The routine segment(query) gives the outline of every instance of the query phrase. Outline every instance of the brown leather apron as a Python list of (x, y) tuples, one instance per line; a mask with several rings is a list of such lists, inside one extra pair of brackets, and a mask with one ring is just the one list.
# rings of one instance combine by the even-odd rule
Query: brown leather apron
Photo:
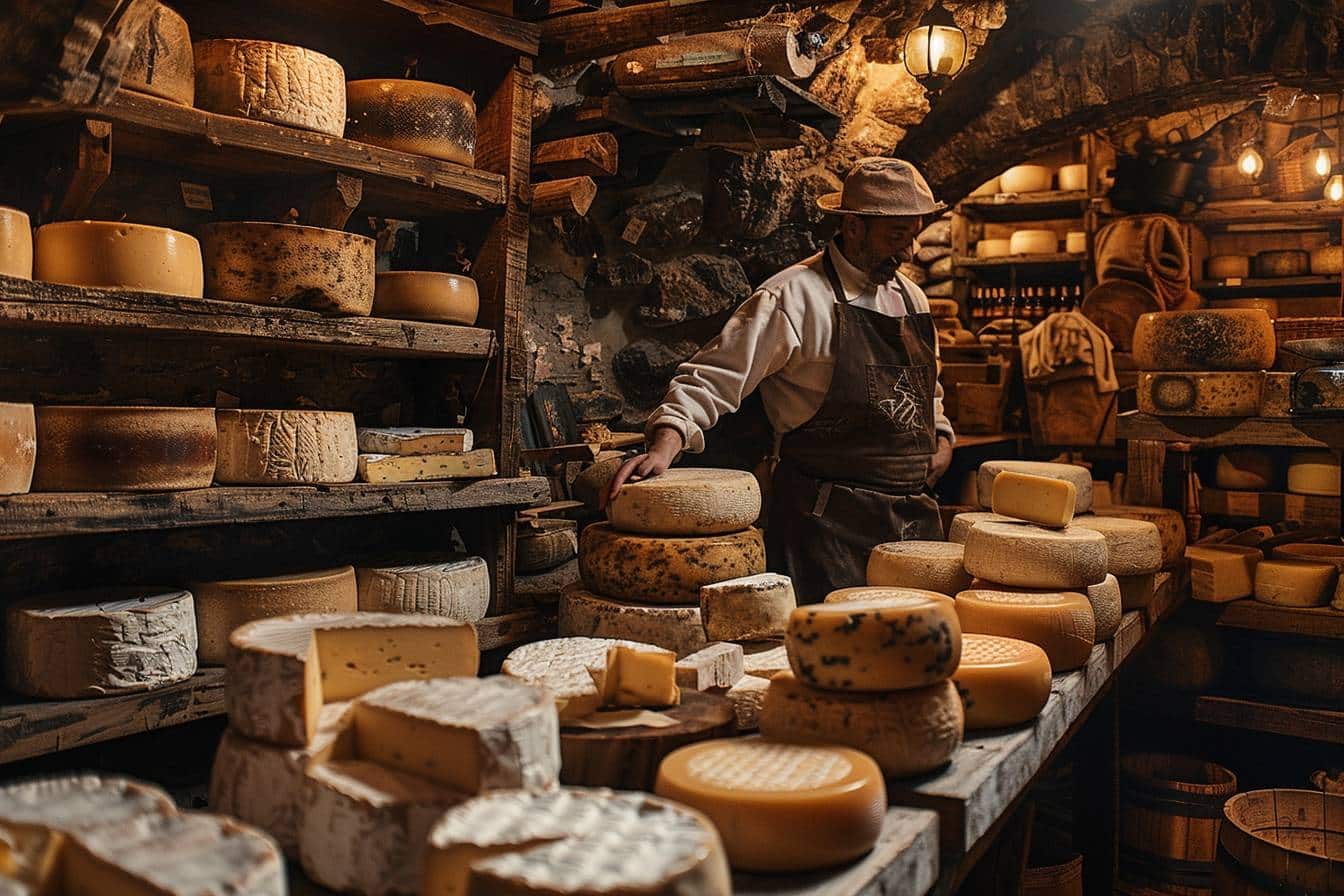
[(930, 313), (917, 313), (903, 283), (897, 279), (907, 315), (901, 318), (850, 305), (828, 249), (823, 256), (824, 271), (835, 294), (834, 374), (823, 404), (811, 420), (782, 437), (766, 534), (771, 569), (791, 576), (800, 603), (820, 602), (831, 590), (865, 584), (867, 560), (873, 547), (883, 542), (943, 538), (937, 504), (925, 491), (929, 463), (936, 446), (933, 409), (936, 380), (935, 328)]

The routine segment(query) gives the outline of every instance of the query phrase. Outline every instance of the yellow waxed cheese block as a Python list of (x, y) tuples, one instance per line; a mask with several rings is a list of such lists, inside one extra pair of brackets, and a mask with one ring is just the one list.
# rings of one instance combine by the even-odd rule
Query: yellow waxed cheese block
[(981, 464), (977, 476), (977, 491), (980, 505), (987, 510), (992, 507), (993, 483), (1000, 473), (1007, 471), (1071, 482), (1076, 489), (1075, 514), (1087, 513), (1092, 509), (1093, 501), (1092, 473), (1088, 468), (1070, 464), (1009, 460), (990, 460)]
[(669, 652), (641, 651), (617, 645), (608, 647), (605, 666), (601, 669), (591, 670), (604, 707), (623, 708), (664, 707), (678, 705), (681, 699), (677, 680), (677, 659)]
[(1263, 552), (1254, 548), (1227, 545), (1205, 546), (1193, 545), (1185, 549), (1185, 556), (1190, 565), (1191, 594), (1194, 599), (1207, 602), (1222, 603), (1252, 596), (1254, 590), (1255, 568), (1263, 559)]
[(1218, 488), (1236, 490), (1269, 490), (1275, 486), (1279, 477), (1276, 464), (1272, 455), (1264, 449), (1230, 449), (1219, 454), (1216, 464), (1215, 481)]
[(1117, 576), (1132, 576), (1154, 573), (1162, 567), (1163, 549), (1160, 532), (1155, 525), (1146, 521), (1115, 517), (1085, 515), (1073, 519), (1074, 526), (1098, 532), (1105, 538), (1107, 549), (1107, 571)]
[(999, 515), (986, 510), (978, 512), (965, 512), (956, 514), (948, 528), (948, 542), (964, 545), (971, 528), (977, 523), (984, 522), (1018, 523), (1012, 518)]
[(1167, 372), (1145, 372), (1140, 374), (1137, 391), (1138, 411), (1159, 416), (1234, 417), (1256, 416), (1260, 408), (1264, 378), (1263, 372), (1171, 371)]
[(741, 871), (770, 872), (800, 872), (836, 866), (867, 853), (875, 845), (886, 810), (886, 790), (880, 767), (868, 756), (851, 748), (778, 743), (758, 737), (706, 741), (685, 746), (665, 756), (659, 767), (655, 793), (704, 813), (720, 831), (731, 867)]
[(477, 130), (476, 106), (471, 96), (451, 86), (431, 82), (403, 79), (369, 79), (346, 82), (347, 119), (345, 135), (347, 139), (470, 166), (474, 165)]
[(608, 517), (615, 530), (645, 535), (684, 536), (716, 535), (744, 531), (755, 522), (761, 512), (761, 496), (758, 482), (752, 474), (741, 471), (717, 469), (676, 468), (656, 477), (626, 484), (607, 508)]
[(126, 222), (92, 221), (62, 221), (41, 226), (36, 230), (33, 246), (33, 275), (37, 280), (76, 286), (134, 290), (197, 298), (202, 297), (204, 280), (201, 244), (189, 234), (170, 229)]
[(869, 586), (893, 587), (925, 590), (951, 596), (969, 587), (970, 576), (964, 570), (962, 545), (951, 542), (923, 541), (905, 541), (877, 545), (872, 551), (867, 564), (866, 579)]
[(986, 590), (970, 590), (957, 595), (956, 606), (964, 632), (995, 635), (1028, 641), (1041, 647), (1049, 658), (1052, 669), (1057, 672), (1079, 668), (1087, 663), (1096, 640), (1095, 620), (1090, 602), (1083, 594), (1072, 592), (1021, 592)]
[(216, 412), (218, 455), (215, 478), (220, 484), (336, 484), (353, 482), (358, 469), (358, 453), (355, 421), (352, 413), (302, 410), (253, 410), (221, 409)]
[(981, 634), (965, 634), (963, 641), (962, 659), (953, 679), (964, 705), (967, 731), (1016, 725), (1035, 719), (1044, 707), (1050, 695), (1052, 672), (1050, 661), (1041, 646), (1020, 639)]
[(182, 16), (162, 3), (154, 3), (154, 7), (147, 22), (137, 35), (121, 81), (122, 88), (152, 95), (189, 107), (193, 105), (195, 88), (195, 73), (193, 47), (187, 22)]
[(37, 491), (163, 491), (207, 488), (213, 479), (217, 460), (217, 435), (213, 408), (38, 406), (35, 412), (37, 451), (31, 487)]
[(1136, 323), (1133, 342), (1134, 362), (1140, 370), (1163, 371), (1260, 371), (1273, 367), (1277, 345), (1272, 321), (1264, 311), (1253, 309), (1205, 310), (1153, 312), (1142, 315)]
[(684, 657), (708, 646), (699, 606), (652, 605), (613, 600), (572, 585), (562, 593), (559, 603), (557, 631), (562, 638), (577, 637), (619, 639), (649, 644), (673, 651), (679, 657)]
[(771, 572), (702, 586), (700, 590), (700, 610), (707, 637), (711, 640), (736, 641), (749, 641), (783, 637), (791, 614), (798, 605), (790, 578)]
[(588, 526), (580, 533), (579, 568), (585, 585), (590, 591), (612, 598), (652, 604), (699, 604), (702, 586), (762, 574), (766, 569), (765, 543), (761, 531), (754, 528), (718, 535), (682, 537), (640, 535), (618, 531), (608, 522)]
[(1124, 607), (1122, 586), (1115, 575), (1109, 573), (1102, 582), (1088, 587), (1086, 593), (1093, 610), (1095, 625), (1095, 638), (1098, 643), (1110, 640), (1118, 630)]
[(26, 494), (31, 488), (37, 453), (35, 406), (28, 404), (0, 402), (0, 496), (7, 495)]
[(1082, 589), (1103, 579), (1107, 571), (1108, 555), (1105, 537), (1100, 532), (1076, 526), (1056, 530), (1025, 524), (983, 522), (975, 525), (968, 534), (965, 549), (966, 570), (975, 577), (1015, 587), (1038, 589)]
[(205, 260), (205, 294), (208, 298), (264, 306), (294, 307), (339, 316), (369, 316), (375, 297), (375, 243), (371, 238), (339, 230), (279, 223), (246, 221), (209, 223), (200, 227), (201, 251)]
[(479, 313), (479, 291), (475, 281), (465, 276), (431, 271), (388, 271), (377, 273), (372, 313), (374, 317), (437, 322), (470, 326), (475, 323)]
[(25, 213), (16, 209), (0, 206), (0, 275), (26, 279), (32, 279), (34, 257), (32, 228), (29, 216)]
[(195, 42), (194, 49), (196, 106), (206, 111), (228, 116), (250, 118), (341, 137), (344, 132), (347, 114), (345, 73), (340, 64), (323, 54), (296, 46), (260, 40), (218, 39)]
[(1307, 450), (1294, 452), (1290, 455), (1287, 478), (1288, 489), (1290, 493), (1330, 497), (1338, 497), (1341, 493), (1340, 464), (1335, 454), (1328, 450)]
[(1077, 490), (1072, 482), (1010, 471), (1003, 471), (994, 478), (992, 488), (991, 509), (996, 514), (1026, 521), (1050, 528), (1064, 528), (1074, 518)]
[(1334, 564), (1296, 560), (1275, 560), (1262, 560), (1255, 568), (1254, 596), (1257, 601), (1280, 606), (1295, 607), (1312, 607), (1325, 606), (1333, 595), (1338, 572)]
[(673, 654), (660, 648), (635, 642), (601, 638), (578, 638), (545, 639), (513, 649), (502, 665), (502, 674), (545, 689), (551, 694), (562, 723), (577, 720), (598, 710), (603, 702), (592, 670), (604, 667), (610, 648), (617, 646), (649, 652)]
[(353, 567), (344, 567), (279, 576), (191, 583), (190, 587), (194, 599), (200, 663), (219, 666), (226, 662), (230, 635), (236, 629), (254, 620), (305, 613), (353, 613), (359, 610), (356, 573)]

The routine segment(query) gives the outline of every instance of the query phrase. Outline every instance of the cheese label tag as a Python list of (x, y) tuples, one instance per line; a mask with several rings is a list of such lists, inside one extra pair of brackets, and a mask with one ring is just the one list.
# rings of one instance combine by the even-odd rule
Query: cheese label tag
[(213, 211), (212, 195), (208, 185), (185, 182), (181, 182), (180, 187), (184, 205), (188, 208), (207, 211)]
[(1256, 517), (1260, 516), (1260, 504), (1258, 492), (1240, 492), (1232, 491), (1227, 493), (1227, 513), (1233, 516)]
[(628, 222), (622, 234), (622, 240), (633, 245), (637, 245), (647, 227), (647, 221), (642, 218), (636, 217), (631, 217)]
[(743, 55), (740, 51), (728, 50), (718, 50), (714, 51), (687, 52), (678, 56), (665, 57), (656, 61), (655, 68), (662, 69), (681, 67), (707, 66), (735, 62), (743, 59)]

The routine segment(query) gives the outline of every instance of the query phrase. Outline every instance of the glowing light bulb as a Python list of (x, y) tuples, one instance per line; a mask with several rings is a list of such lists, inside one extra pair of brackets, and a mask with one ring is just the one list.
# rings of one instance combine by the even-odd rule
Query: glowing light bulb
[(951, 61), (946, 51), (946, 41), (940, 29), (934, 28), (929, 40), (929, 55), (932, 61), (932, 71), (943, 73), (950, 69)]
[(1243, 175), (1252, 178), (1258, 177), (1264, 168), (1264, 159), (1254, 147), (1248, 146), (1242, 152), (1237, 161), (1238, 168)]
[(1335, 174), (1330, 178), (1325, 187), (1324, 196), (1328, 201), (1336, 203), (1344, 202), (1344, 175), (1340, 174)]
[(1312, 164), (1314, 172), (1318, 178), (1325, 178), (1329, 176), (1332, 165), (1331, 157), (1328, 149), (1324, 148), (1318, 148), (1313, 155), (1313, 159)]

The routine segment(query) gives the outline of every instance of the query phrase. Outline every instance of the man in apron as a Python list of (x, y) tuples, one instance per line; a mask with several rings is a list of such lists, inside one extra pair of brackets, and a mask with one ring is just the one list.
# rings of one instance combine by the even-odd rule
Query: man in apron
[(868, 555), (882, 542), (942, 538), (938, 507), (928, 491), (950, 465), (954, 433), (942, 410), (942, 389), (937, 380), (937, 340), (926, 296), (912, 281), (897, 272), (928, 217), (944, 210), (914, 165), (898, 159), (872, 158), (859, 161), (846, 178), (843, 191), (819, 199), (822, 211), (842, 216), (841, 233), (821, 253), (770, 278), (732, 317), (718, 336), (681, 367), (648, 425), (648, 452), (626, 462), (613, 480), (609, 498), (630, 478), (664, 473), (681, 452), (704, 449), (704, 433), (757, 388), (777, 438), (766, 535), (770, 569), (792, 576), (800, 602), (820, 602), (831, 590), (864, 584)]

